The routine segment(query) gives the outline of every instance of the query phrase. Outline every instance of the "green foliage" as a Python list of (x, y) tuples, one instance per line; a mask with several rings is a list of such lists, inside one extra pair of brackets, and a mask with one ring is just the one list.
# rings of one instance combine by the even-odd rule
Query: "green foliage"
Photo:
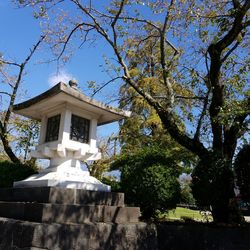
[(112, 165), (112, 168), (121, 170), (121, 190), (125, 192), (126, 202), (131, 205), (140, 206), (144, 218), (147, 219), (156, 215), (156, 210), (164, 211), (175, 208), (180, 199), (180, 186), (177, 179), (180, 173), (180, 168), (173, 159), (168, 156), (164, 150), (156, 147), (152, 148), (148, 147), (139, 150), (129, 155), (123, 155), (116, 160)]
[(121, 192), (121, 188), (120, 181), (118, 181), (115, 177), (111, 176), (103, 176), (101, 180), (102, 182), (103, 183), (107, 185), (111, 186), (111, 191), (114, 192)]
[(7, 187), (11, 187), (13, 186), (13, 182), (16, 181), (22, 180), (36, 173), (37, 173), (37, 167), (33, 165), (21, 164), (16, 164), (9, 161), (0, 161), (0, 187), (2, 188)]
[(39, 132), (39, 124), (37, 121), (29, 119), (22, 118), (19, 116), (14, 116), (12, 123), (17, 133), (17, 135), (15, 138), (15, 147), (17, 152), (23, 156), (24, 161), (28, 160), (30, 151), (32, 147), (33, 147), (37, 144)]
[(235, 160), (234, 167), (236, 175), (237, 185), (239, 187), (241, 196), (243, 200), (248, 201), (250, 201), (250, 145), (245, 145), (240, 151), (237, 156)]
[(181, 183), (181, 197), (180, 202), (184, 204), (194, 205), (196, 202), (193, 196), (191, 186), (190, 188), (190, 183)]

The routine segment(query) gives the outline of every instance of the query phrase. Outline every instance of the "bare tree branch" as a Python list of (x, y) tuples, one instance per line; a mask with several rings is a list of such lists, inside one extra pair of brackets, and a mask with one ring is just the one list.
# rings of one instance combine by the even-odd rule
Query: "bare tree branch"
[(90, 96), (93, 97), (100, 91), (105, 87), (112, 82), (116, 81), (118, 79), (122, 79), (122, 77), (118, 77), (114, 78), (102, 85), (101, 87), (94, 91), (92, 95)]
[(11, 97), (11, 94), (7, 93), (9, 92), (0, 91), (0, 95), (1, 94), (7, 95)]
[(5, 115), (5, 118), (3, 124), (5, 131), (7, 127), (7, 125), (10, 117), (11, 111), (12, 113), (12, 108), (14, 104), (16, 97), (16, 95), (17, 91), (22, 79), (24, 69), (26, 65), (29, 61), (33, 55), (35, 51), (36, 51), (40, 44), (45, 38), (45, 36), (41, 36), (39, 40), (30, 51), (29, 55), (25, 58), (24, 62), (19, 65), (19, 71), (17, 79), (13, 87), (13, 90), (11, 95), (11, 99), (9, 105), (9, 106)]
[[(227, 59), (232, 53), (239, 45), (241, 43), (242, 39), (241, 40), (236, 42), (232, 48), (227, 52), (225, 56), (221, 59), (222, 63), (226, 61)], [(246, 32), (242, 32), (241, 37), (242, 35), (242, 38), (245, 36)]]
[[(82, 22), (84, 23), (80, 23), (78, 24), (72, 29), (67, 37), (66, 41), (65, 41), (62, 49), (60, 53), (57, 58), (57, 60), (59, 60), (65, 51), (66, 48), (71, 38), (76, 31), (81, 27), (85, 25), (87, 26), (91, 26), (92, 25)], [(94, 29), (93, 27), (92, 29), (88, 29), (87, 32), (91, 31), (90, 30)]]
[(20, 67), (21, 65), (15, 62), (7, 61), (0, 59), (0, 63), (3, 64), (9, 65), (12, 66), (16, 66)]

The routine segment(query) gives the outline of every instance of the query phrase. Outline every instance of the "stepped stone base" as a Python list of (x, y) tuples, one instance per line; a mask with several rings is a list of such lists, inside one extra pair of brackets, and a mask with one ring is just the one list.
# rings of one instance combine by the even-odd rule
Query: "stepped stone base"
[(53, 187), (34, 187), (32, 188), (12, 188), (0, 189), (0, 222), (0, 250), (17, 249), (27, 250), (44, 249), (59, 250), (92, 249), (105, 249), (109, 250), (114, 249), (148, 249), (152, 250), (157, 248), (156, 232), (155, 227), (139, 222), (140, 210), (138, 207), (124, 207), (124, 194), (120, 193), (93, 191)]
[(55, 250), (99, 250), (103, 249), (108, 250), (132, 250), (136, 249), (141, 250), (153, 250), (157, 249), (156, 231), (155, 226), (142, 223), (127, 223), (123, 224), (105, 223), (90, 223), (70, 225), (51, 223), (53, 224), (17, 221), (12, 219), (0, 218), (0, 250), (42, 250), (46, 249)]

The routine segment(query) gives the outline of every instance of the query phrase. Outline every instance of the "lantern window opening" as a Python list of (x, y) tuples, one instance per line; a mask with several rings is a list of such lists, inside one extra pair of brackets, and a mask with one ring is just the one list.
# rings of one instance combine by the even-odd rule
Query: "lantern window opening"
[(59, 132), (60, 124), (61, 115), (59, 114), (48, 118), (47, 120), (47, 124), (46, 133), (45, 142), (57, 141), (59, 136)]
[(70, 139), (74, 141), (77, 141), (83, 143), (89, 143), (90, 122), (91, 121), (87, 119), (76, 115), (72, 114), (71, 119), (71, 124)]

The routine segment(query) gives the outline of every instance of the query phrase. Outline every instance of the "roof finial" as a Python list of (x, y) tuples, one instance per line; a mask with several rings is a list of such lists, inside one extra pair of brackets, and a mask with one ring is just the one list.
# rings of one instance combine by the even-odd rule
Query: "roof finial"
[(78, 86), (76, 79), (71, 79), (69, 82), (69, 86), (75, 89), (77, 89), (77, 84)]

